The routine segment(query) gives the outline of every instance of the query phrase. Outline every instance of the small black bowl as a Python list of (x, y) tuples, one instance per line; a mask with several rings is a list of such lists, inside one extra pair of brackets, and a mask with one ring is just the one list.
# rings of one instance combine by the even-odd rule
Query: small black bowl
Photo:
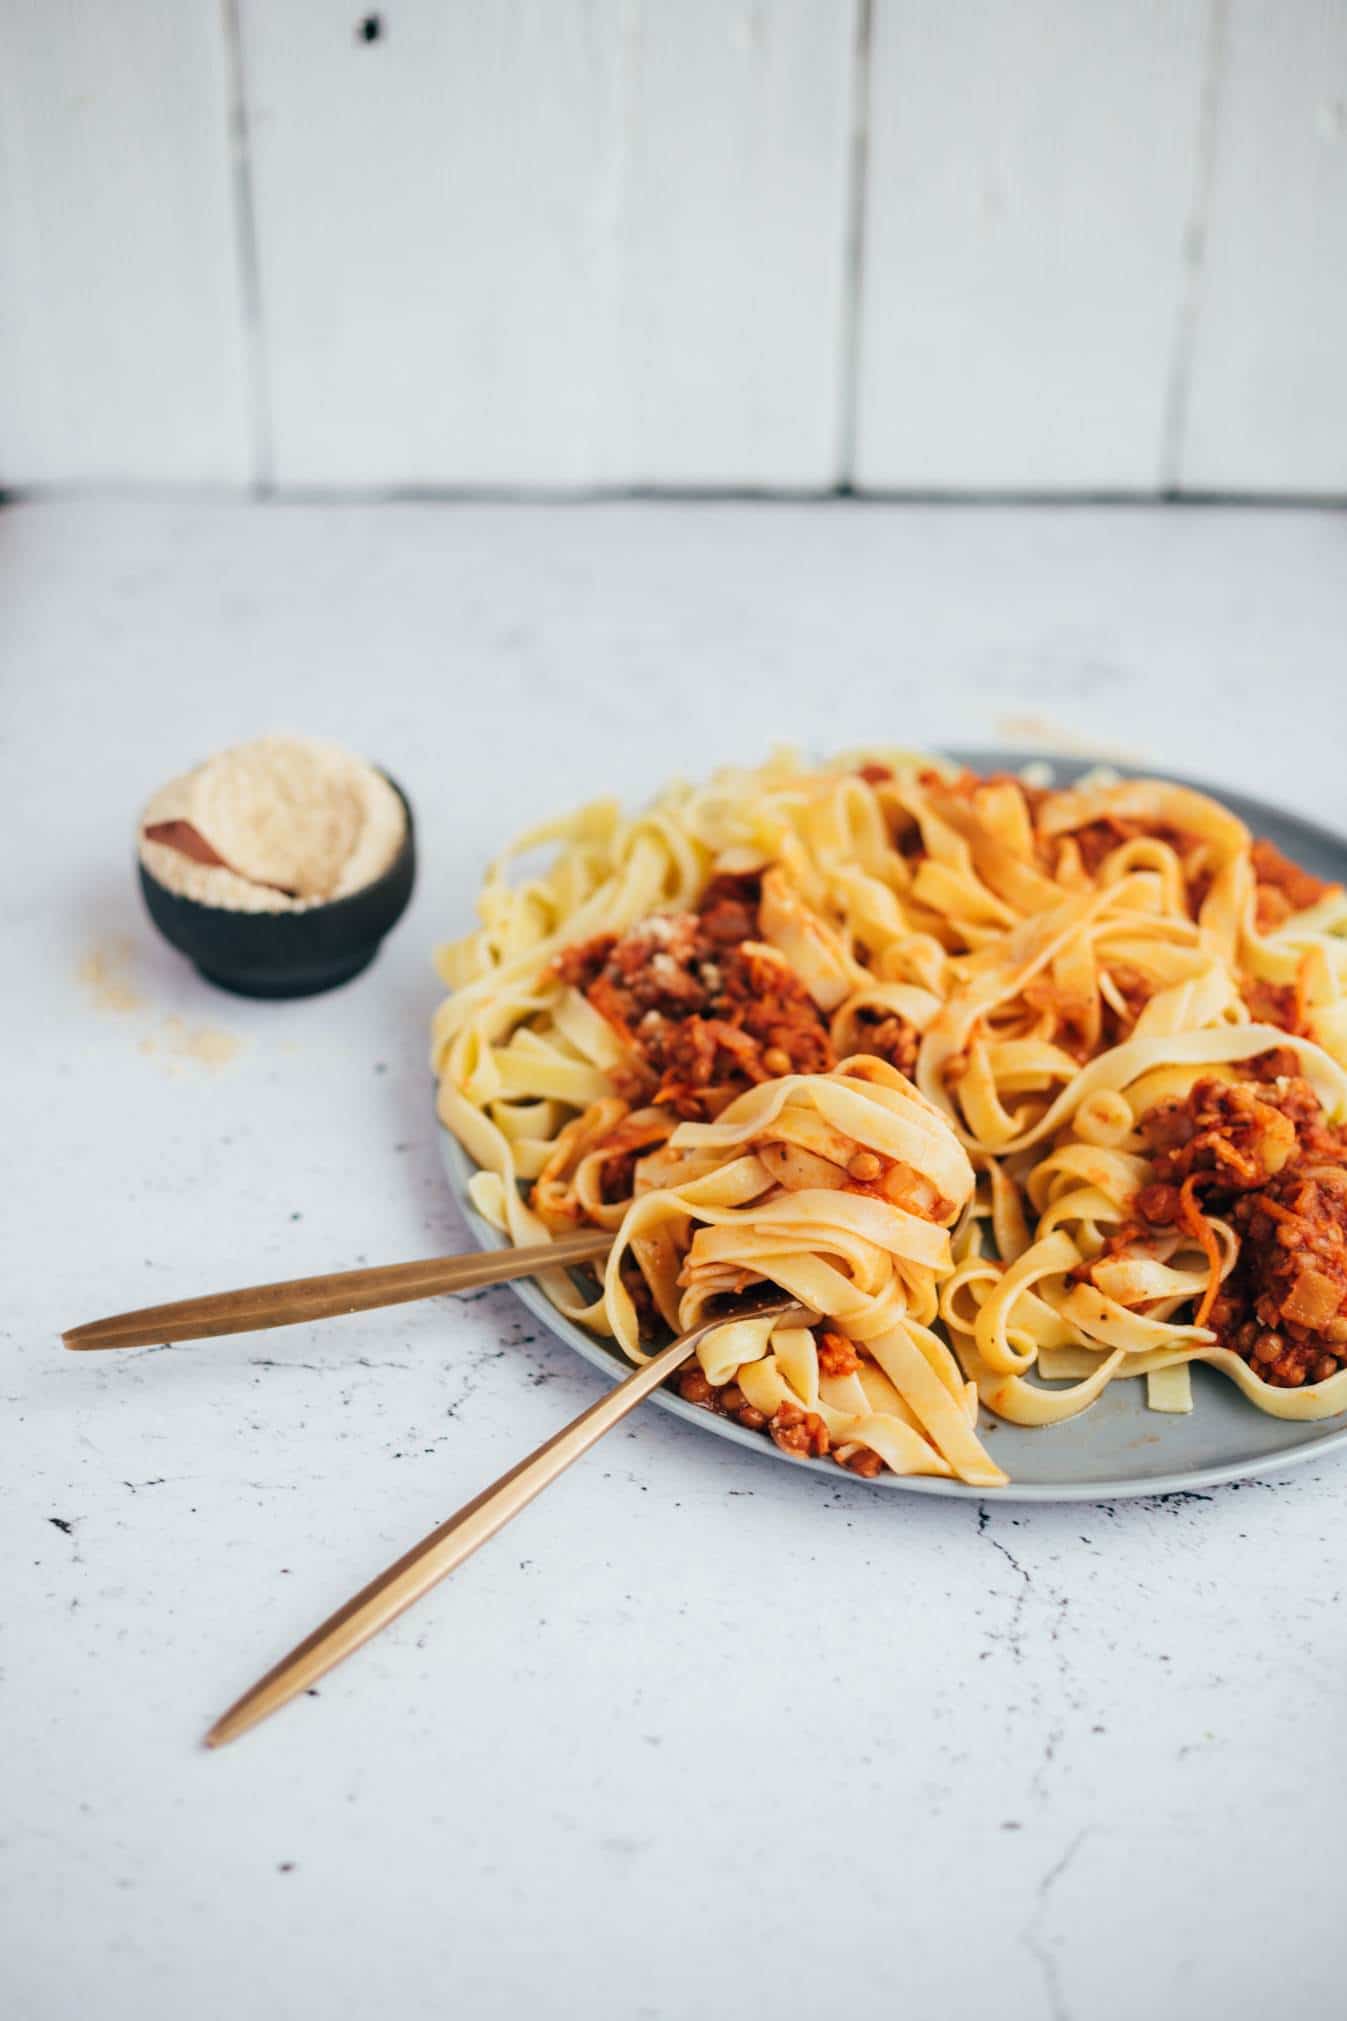
[(379, 878), (349, 895), (294, 912), (244, 912), (204, 904), (168, 890), (139, 862), (140, 884), (151, 918), (167, 940), (190, 959), (207, 980), (234, 993), (259, 998), (288, 998), (320, 993), (352, 979), (370, 965), (383, 939), (406, 910), (415, 880), (415, 834), (411, 807), (401, 788), (389, 778), (405, 809), (405, 836), (393, 863)]

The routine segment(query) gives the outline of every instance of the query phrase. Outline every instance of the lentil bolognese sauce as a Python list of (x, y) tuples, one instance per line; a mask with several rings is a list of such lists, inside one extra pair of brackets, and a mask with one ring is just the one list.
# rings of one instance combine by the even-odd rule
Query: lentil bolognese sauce
[(589, 1221), (614, 1234), (602, 1282), (549, 1272), (545, 1288), (562, 1310), (639, 1358), (659, 1332), (694, 1324), (705, 1299), (767, 1279), (813, 1313), (813, 1324), (722, 1327), (676, 1378), (681, 1395), (808, 1458), (829, 1455), (854, 1471), (947, 1472), (988, 1485), (1000, 1478), (974, 1433), (978, 1405), (1023, 1425), (1067, 1420), (1119, 1379), (1139, 1378), (1154, 1409), (1188, 1409), (1190, 1364), (1208, 1362), (1266, 1412), (1309, 1419), (1347, 1409), (1347, 899), (1203, 794), (1161, 781), (1097, 779), (1057, 788), (881, 751), (809, 771), (786, 759), (668, 792), (630, 821), (602, 803), (523, 838), (556, 854), (540, 877), (513, 882), (505, 858), (483, 890), (481, 929), (440, 956), (450, 994), (435, 1020), (441, 1116), (474, 1157), (477, 1208), (522, 1243)]
[(605, 934), (559, 955), (553, 966), (558, 979), (580, 990), (617, 1033), (627, 1055), (611, 1077), (623, 1098), (665, 1104), (681, 1119), (710, 1120), (743, 1088), (787, 1073), (828, 1071), (835, 1063), (825, 1020), (781, 955), (759, 939), (760, 878), (724, 875), (713, 878), (693, 912), (653, 914), (624, 936)]
[(1227, 1215), (1239, 1238), (1238, 1261), (1222, 1283), (1218, 1264), (1202, 1315), (1222, 1344), (1242, 1356), (1268, 1384), (1290, 1388), (1329, 1379), (1347, 1365), (1347, 1131), (1326, 1125), (1319, 1099), (1297, 1069), (1295, 1056), (1274, 1050), (1251, 1061), (1248, 1081), (1198, 1080), (1184, 1099), (1171, 1098), (1142, 1115), (1139, 1131), (1152, 1156), (1152, 1177), (1135, 1198), (1141, 1226), (1131, 1232), (1142, 1240), (1149, 1231), (1216, 1213)]

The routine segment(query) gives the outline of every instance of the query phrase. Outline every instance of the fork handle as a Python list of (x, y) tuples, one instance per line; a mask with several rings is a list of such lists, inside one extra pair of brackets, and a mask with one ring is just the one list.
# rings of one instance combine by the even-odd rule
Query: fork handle
[(145, 1308), (80, 1325), (63, 1333), (65, 1347), (78, 1351), (126, 1348), (185, 1341), (312, 1321), (456, 1292), (600, 1259), (611, 1247), (611, 1233), (589, 1229), (545, 1244), (476, 1252), (277, 1282)]
[[(275, 1666), (222, 1716), (205, 1738), (212, 1748), (234, 1739), (305, 1690), (394, 1619), (463, 1562), (640, 1403), (685, 1360), (705, 1334), (724, 1321), (710, 1320), (664, 1348), (442, 1524), (352, 1598)], [(758, 1303), (759, 1317), (800, 1310), (791, 1299), (780, 1297)]]

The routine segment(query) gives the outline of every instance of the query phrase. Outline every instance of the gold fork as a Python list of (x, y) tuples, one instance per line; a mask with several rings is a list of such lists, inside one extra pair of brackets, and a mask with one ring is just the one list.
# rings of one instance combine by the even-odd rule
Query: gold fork
[(213, 1748), (235, 1739), (308, 1688), (454, 1570), (658, 1387), (715, 1327), (745, 1317), (785, 1317), (803, 1312), (796, 1302), (770, 1286), (745, 1297), (683, 1335), (634, 1370), (612, 1390), (444, 1522), (351, 1599), (269, 1671), (220, 1718), (205, 1737)]
[(611, 1245), (612, 1234), (590, 1229), (545, 1244), (470, 1253), (289, 1280), (163, 1304), (89, 1322), (66, 1331), (62, 1337), (66, 1348), (81, 1351), (141, 1347), (288, 1325), (413, 1301), (602, 1259)]

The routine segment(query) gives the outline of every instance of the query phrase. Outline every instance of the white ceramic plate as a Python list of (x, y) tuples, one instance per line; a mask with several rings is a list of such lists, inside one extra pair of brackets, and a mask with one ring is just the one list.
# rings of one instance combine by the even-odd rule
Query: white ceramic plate
[[(1011, 1480), (1006, 1488), (987, 1491), (944, 1478), (879, 1475), (867, 1484), (877, 1488), (976, 1500), (1095, 1501), (1193, 1491), (1242, 1478), (1278, 1474), (1347, 1446), (1347, 1416), (1305, 1425), (1268, 1417), (1246, 1402), (1234, 1386), (1204, 1366), (1193, 1366), (1194, 1409), (1186, 1416), (1153, 1413), (1145, 1407), (1143, 1383), (1116, 1383), (1087, 1411), (1060, 1426), (1020, 1428), (982, 1411), (978, 1431)], [(1319, 875), (1347, 881), (1347, 841), (1312, 823), (1246, 796), (1187, 781), (1212, 794), (1296, 861)], [(661, 1389), (651, 1400), (705, 1433), (733, 1441), (749, 1453), (838, 1478), (833, 1461), (791, 1459), (767, 1439)], [(512, 1287), (539, 1321), (594, 1365), (616, 1376), (630, 1367), (612, 1347), (560, 1315), (533, 1281), (521, 1280)], [(476, 1214), (466, 1192), (474, 1167), (455, 1139), (441, 1127), (442, 1151), (451, 1186), (469, 1226), (485, 1248), (503, 1246), (505, 1239)], [(1021, 769), (1034, 754), (961, 750), (952, 754), (980, 771)], [(1084, 763), (1048, 758), (1056, 779), (1066, 783), (1088, 769)]]

